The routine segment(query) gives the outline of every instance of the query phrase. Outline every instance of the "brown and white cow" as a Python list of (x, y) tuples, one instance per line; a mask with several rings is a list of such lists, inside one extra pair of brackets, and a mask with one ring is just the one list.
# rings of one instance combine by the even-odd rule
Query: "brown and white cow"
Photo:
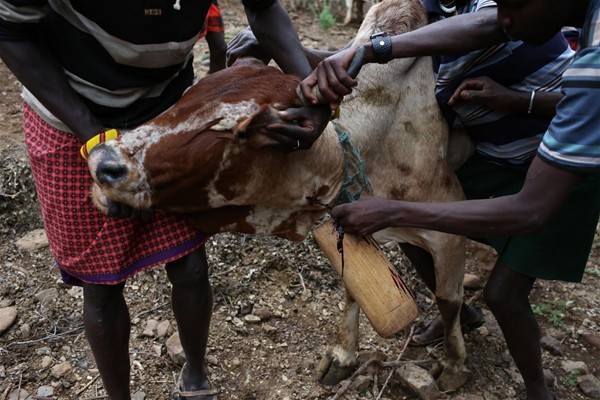
[[(187, 91), (176, 105), (148, 123), (127, 133), (119, 139), (99, 146), (89, 157), (89, 166), (97, 185), (93, 192), (100, 209), (108, 198), (142, 209), (153, 208), (184, 214), (197, 226), (207, 232), (231, 231), (278, 236), (297, 241), (304, 239), (313, 225), (340, 194), (346, 161), (334, 126), (330, 124), (310, 150), (285, 153), (271, 151), (264, 145), (271, 142), (264, 132), (264, 126), (274, 119), (274, 110), (300, 105), (295, 90), (299, 79), (253, 61), (247, 61), (204, 78)], [(462, 191), (448, 160), (448, 130), (434, 98), (434, 78), (430, 58), (395, 60), (385, 65), (369, 64), (364, 66), (358, 78), (360, 84), (343, 102), (339, 124), (349, 131), (351, 144), (359, 150), (367, 166), (373, 196), (422, 201), (448, 201), (462, 198)], [(457, 388), (465, 382), (464, 362), (466, 355), (459, 322), (464, 266), (464, 240), (457, 236), (411, 228), (394, 228), (378, 232), (374, 237), (381, 242), (394, 241), (420, 247), (433, 256), (437, 281), (436, 298), (445, 326), (446, 365), (437, 382), (445, 389)], [(355, 39), (356, 44), (366, 42), (375, 31), (397, 33), (411, 30), (427, 23), (421, 0), (385, 0), (370, 9)], [(339, 330), (339, 343), (329, 350), (322, 372), (324, 382), (336, 382), (355, 364), (358, 345), (358, 305), (348, 295), (344, 317)]]

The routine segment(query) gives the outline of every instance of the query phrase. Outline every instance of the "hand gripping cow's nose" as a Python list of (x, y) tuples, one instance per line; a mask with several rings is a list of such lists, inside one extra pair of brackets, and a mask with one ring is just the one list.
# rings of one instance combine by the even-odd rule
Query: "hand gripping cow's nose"
[(121, 162), (113, 149), (102, 145), (99, 145), (94, 151), (94, 157), (97, 161), (95, 173), (96, 179), (99, 184), (104, 185), (113, 186), (126, 179), (129, 171), (128, 167)]

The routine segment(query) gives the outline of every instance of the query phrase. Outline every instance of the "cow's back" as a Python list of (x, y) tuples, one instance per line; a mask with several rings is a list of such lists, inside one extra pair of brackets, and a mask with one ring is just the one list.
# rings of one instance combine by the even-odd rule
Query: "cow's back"
[[(429, 201), (445, 201), (462, 198), (462, 190), (448, 161), (448, 147), (449, 129), (435, 98), (435, 80), (431, 57), (396, 59), (382, 65), (373, 63), (364, 65), (357, 79), (359, 83), (351, 95), (346, 97), (341, 106), (340, 124), (349, 130), (352, 143), (359, 149), (366, 163), (373, 195), (386, 198)], [(426, 24), (426, 14), (420, 0), (385, 0), (370, 9), (355, 39), (355, 45), (367, 42), (371, 34), (383, 30), (393, 35), (412, 30)], [(405, 241), (409, 235), (402, 234), (403, 229), (395, 229)], [(409, 237), (409, 242), (419, 243)], [(395, 235), (388, 232), (387, 238)]]

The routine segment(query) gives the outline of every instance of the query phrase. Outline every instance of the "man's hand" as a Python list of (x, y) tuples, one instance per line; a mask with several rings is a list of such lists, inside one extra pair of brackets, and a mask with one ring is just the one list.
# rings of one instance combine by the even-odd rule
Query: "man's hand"
[(333, 208), (331, 212), (332, 217), (336, 220), (336, 222), (343, 226), (346, 232), (361, 235), (368, 235), (391, 226), (391, 219), (389, 206), (392, 200), (365, 196), (354, 202), (340, 205)]
[(448, 101), (448, 105), (453, 106), (462, 103), (478, 105), (484, 105), (495, 111), (510, 114), (519, 111), (520, 107), (520, 93), (507, 88), (487, 77), (478, 77), (464, 80), (455, 91)]
[(267, 65), (270, 61), (270, 57), (267, 56), (261, 47), (250, 27), (248, 27), (242, 31), (234, 38), (229, 42), (226, 54), (227, 66), (231, 66), (237, 59), (244, 57), (253, 57), (262, 61)]
[(291, 108), (279, 112), (278, 115), (285, 122), (275, 122), (267, 126), (267, 134), (272, 138), (279, 142), (278, 149), (285, 152), (294, 151), (300, 149), (309, 149), (322, 133), (330, 119), (331, 113), (330, 108), (326, 105), (320, 105), (318, 106), (307, 106), (299, 108)]
[[(357, 85), (357, 81), (348, 74), (348, 68), (357, 51), (358, 47), (350, 47), (339, 52), (323, 60), (311, 74), (300, 83), (300, 89), (305, 99), (314, 104), (321, 102), (331, 103), (333, 109), (341, 102), (343, 96), (351, 93), (353, 87)], [(317, 86), (322, 96), (322, 99), (317, 99), (313, 92), (313, 86)]]

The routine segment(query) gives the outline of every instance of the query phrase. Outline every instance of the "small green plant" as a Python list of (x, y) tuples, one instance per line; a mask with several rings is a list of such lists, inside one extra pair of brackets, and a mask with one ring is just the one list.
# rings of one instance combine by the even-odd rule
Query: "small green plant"
[(336, 19), (334, 14), (332, 11), (328, 0), (314, 0), (309, 6), (312, 11), (318, 19), (321, 29), (326, 31), (330, 29), (335, 25)]
[(586, 272), (598, 277), (600, 277), (600, 269), (594, 269), (590, 270), (587, 270)]
[(357, 388), (357, 392), (362, 395), (366, 395), (370, 393), (370, 388), (368, 387), (364, 387), (360, 388)]
[(578, 371), (571, 371), (573, 372), (569, 372), (566, 376), (562, 378), (563, 382), (563, 384), (567, 387), (573, 388), (577, 386), (578, 384), (577, 378), (580, 374), (580, 372)]
[(319, 17), (319, 22), (322, 29), (326, 31), (332, 28), (335, 24), (335, 17), (331, 11), (330, 7), (328, 3), (325, 3), (323, 10), (320, 12)]
[(532, 310), (534, 314), (542, 316), (548, 319), (549, 322), (553, 325), (560, 328), (564, 328), (567, 326), (564, 321), (564, 317), (566, 308), (566, 301), (552, 301), (552, 302), (535, 305), (532, 306)]

